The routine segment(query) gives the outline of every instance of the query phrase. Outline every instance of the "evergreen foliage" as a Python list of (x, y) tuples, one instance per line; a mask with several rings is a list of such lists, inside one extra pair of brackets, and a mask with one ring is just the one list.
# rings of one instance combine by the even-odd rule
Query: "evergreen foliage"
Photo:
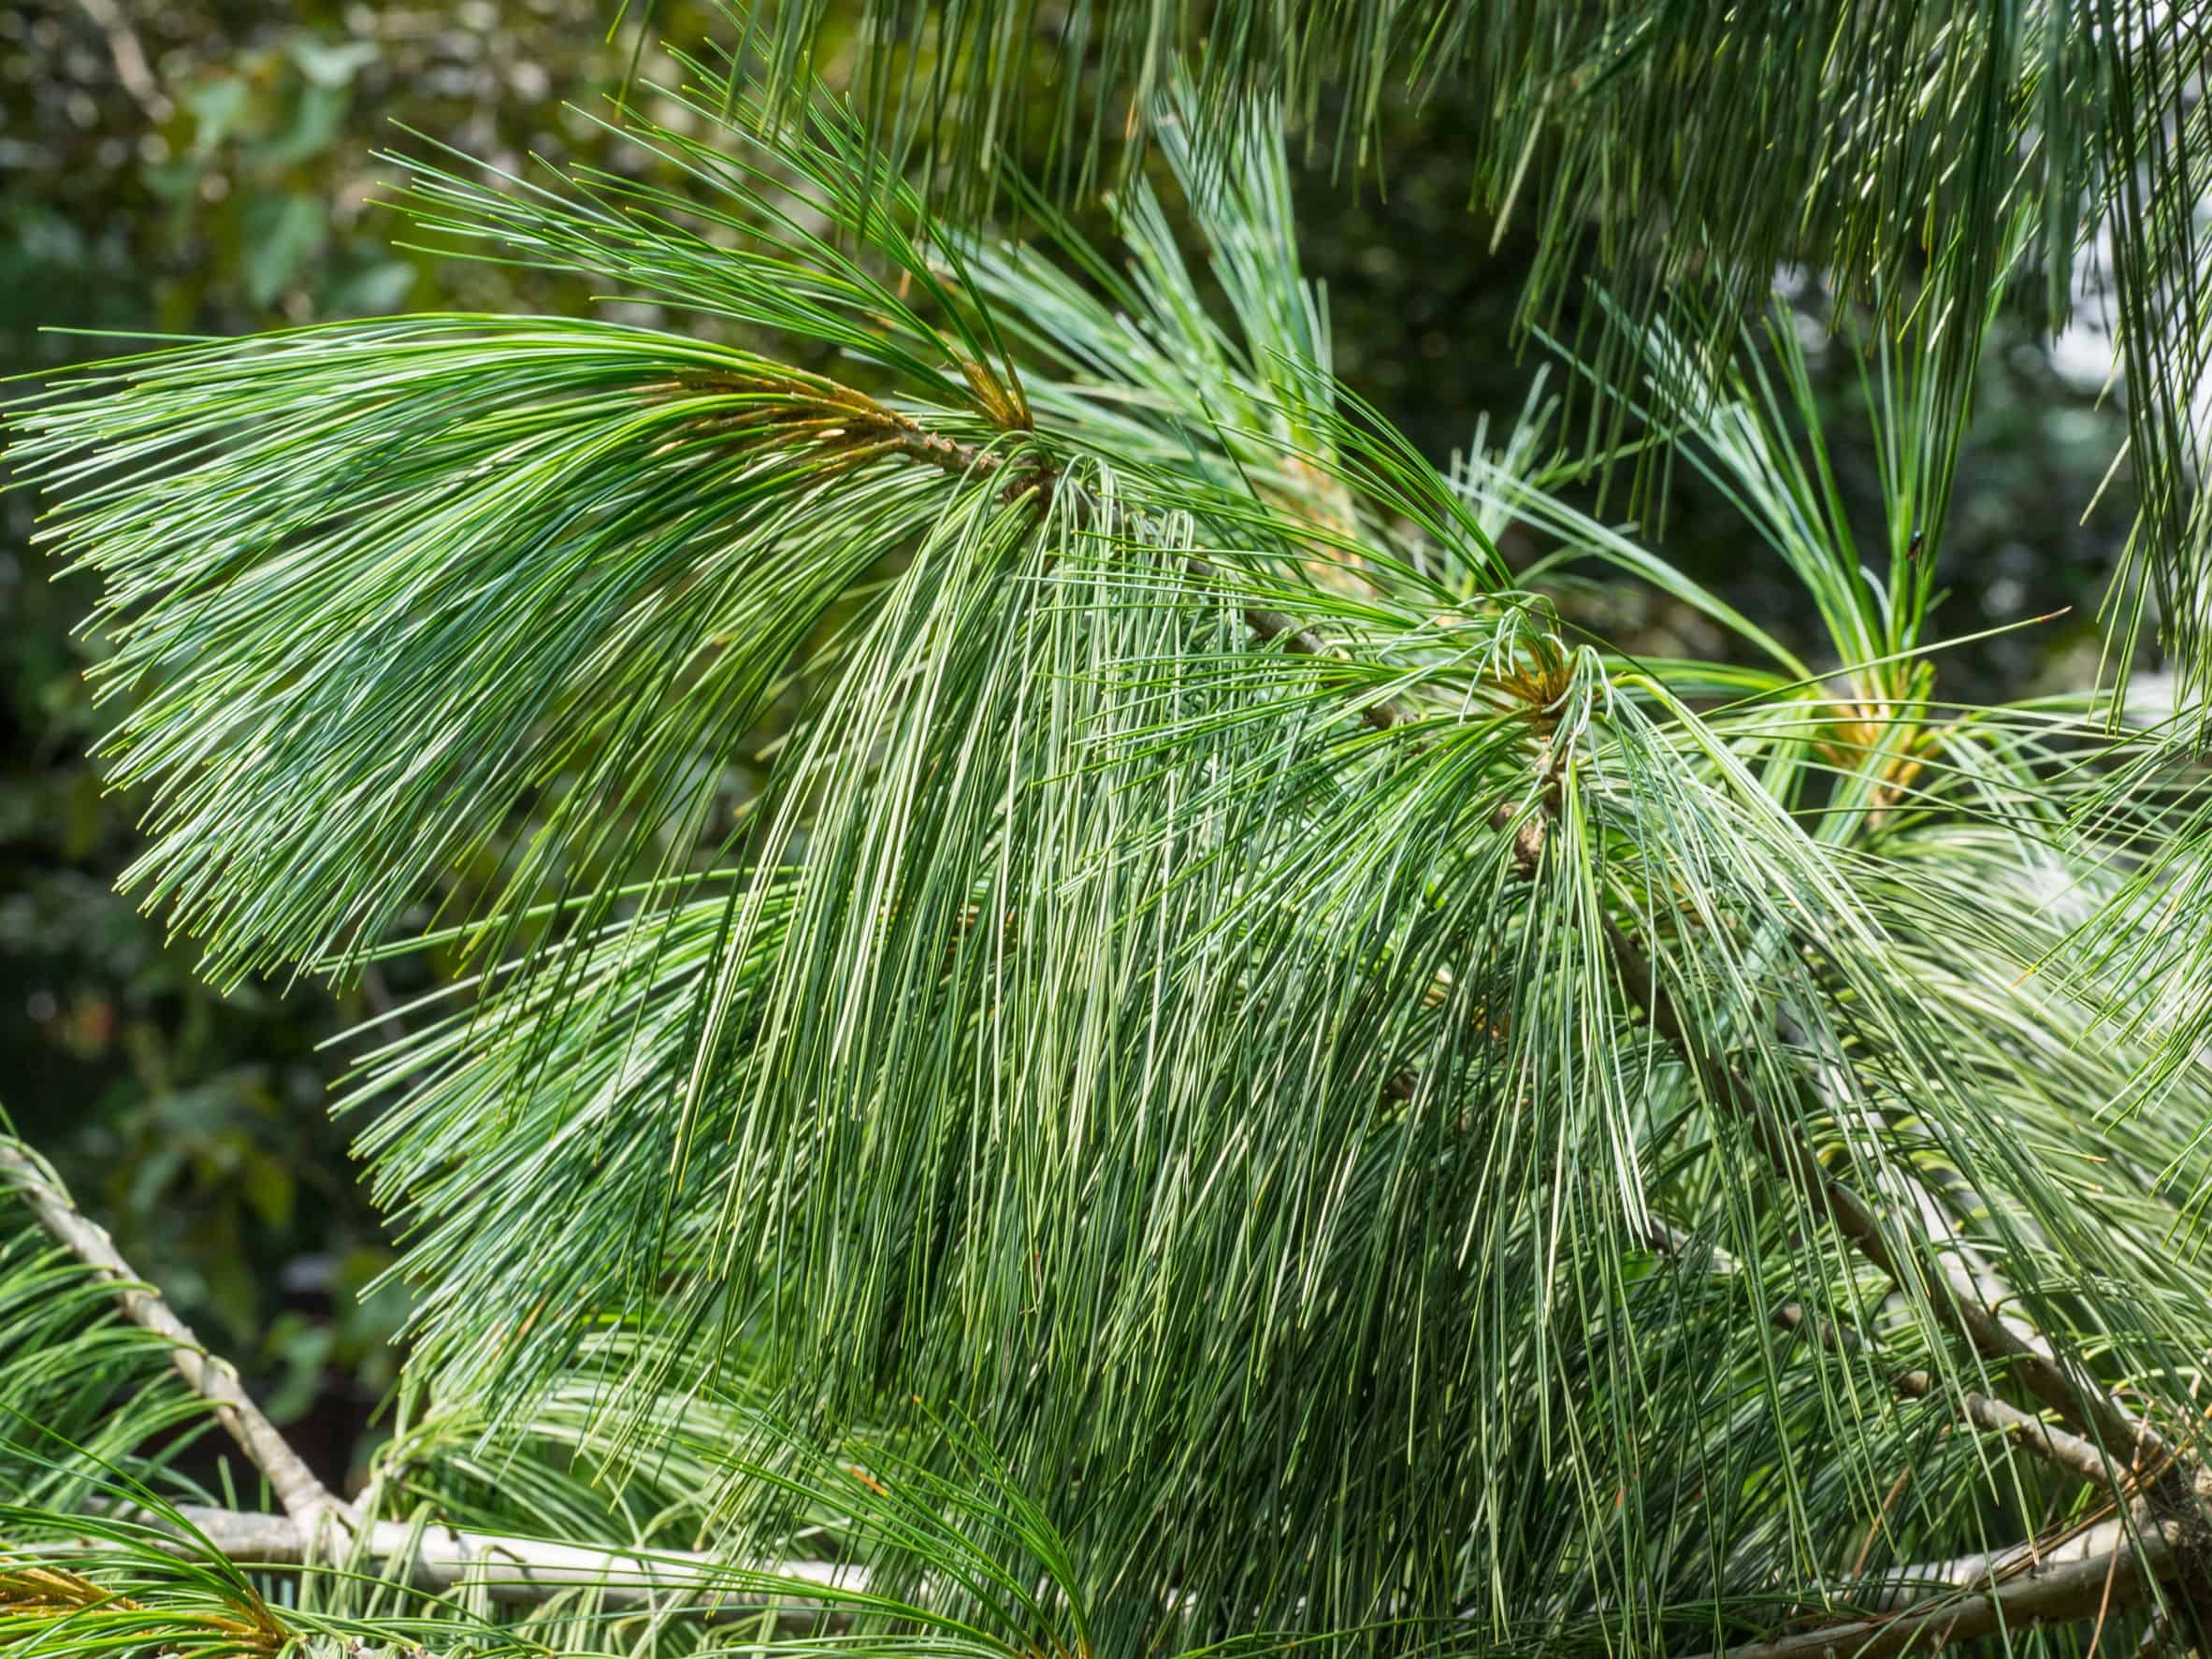
[[(19, 1217), (0, 1257), (0, 1319), (30, 1321), (0, 1381), (35, 1424), (0, 1447), (36, 1470), (0, 1519), (0, 1644), (44, 1652), (972, 1652), (1108, 1659), (1214, 1650), (1892, 1652), (1945, 1636), (2043, 1651), (2195, 1640), (2210, 1489), (2195, 1396), (2212, 1324), (2203, 1264), (2205, 806), (2188, 765), (2202, 664), (2192, 162), (2206, 160), (2200, 37), (2181, 8), (1992, 5), (1966, 8), (1618, 7), (1209, 8), (1206, 50), (1178, 65), (1178, 8), (1070, 10), (1135, 100), (1156, 170), (1121, 176), (1109, 250), (1062, 215), (1083, 173), (1025, 183), (996, 165), (989, 137), (1035, 21), (1024, 6), (945, 7), (930, 88), (875, 63), (850, 104), (807, 78), (803, 5), (620, 116), (682, 187), (591, 171), (547, 182), (418, 164), (402, 206), (441, 247), (576, 272), (693, 320), (682, 334), (579, 318), (418, 315), (160, 346), (18, 407), (12, 457), (51, 490), (51, 538), (104, 582), (113, 775), (154, 790), (137, 890), (202, 942), (218, 982), (461, 945), (477, 967), (354, 1077), (369, 1180), (405, 1233), (419, 1311), (394, 1435), (360, 1503), (263, 1518), (172, 1473), (156, 1444), (193, 1406)], [(1343, 76), (1353, 136), (1406, 67), (1500, 88), (1495, 195), (1528, 185), (1558, 240), (1531, 315), (1557, 296), (1572, 222), (1595, 210), (1610, 287), (1573, 369), (1587, 424), (1543, 401), (1439, 467), (1332, 377), (1325, 305), (1299, 270), (1283, 118)], [(2181, 671), (2179, 717), (2113, 689), (1987, 707), (1948, 700), (1928, 615), (1981, 330), (2024, 290), (2062, 310), (2075, 253), (2101, 231), (2119, 272), (2144, 555), (2115, 599), (2116, 663), (2152, 607)], [(1748, 550), (1800, 580), (1828, 638), (1807, 661), (1576, 493), (1625, 437), (1735, 503)], [(1859, 355), (1884, 476), (1884, 523), (1843, 513), (1792, 318), (1764, 309), (1784, 257), (1865, 294), (1828, 348)], [(1575, 620), (1590, 583), (1648, 583), (1726, 636), (1712, 661), (1632, 657)], [(1204, 234), (1203, 266), (1177, 243), (1163, 188)], [(1548, 551), (1515, 570), (1497, 544), (1518, 523)]]

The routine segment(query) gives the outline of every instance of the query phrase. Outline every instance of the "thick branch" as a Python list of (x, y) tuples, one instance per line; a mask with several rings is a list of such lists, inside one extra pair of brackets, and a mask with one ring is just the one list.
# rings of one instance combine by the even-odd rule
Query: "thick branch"
[[(2025, 1349), (2054, 1366), (2061, 1365), (2055, 1349), (2038, 1329), (2017, 1312), (2017, 1298), (1990, 1262), (1967, 1238), (1945, 1205), (1916, 1170), (1884, 1161), (1874, 1173), (1881, 1195), (1910, 1217), (1925, 1242), (1943, 1258), (1954, 1289), (1971, 1305), (1990, 1310), (2001, 1326)], [(1864, 1102), (1853, 1102), (1848, 1085), (1838, 1084), (1829, 1102), (1847, 1124), (1857, 1122), (1871, 1143), (1878, 1140), (1880, 1126), (1872, 1110)], [(1786, 1011), (1776, 1011), (1774, 1029), (1785, 1043), (1811, 1046), (1806, 1035)], [(1817, 1065), (1822, 1075), (1841, 1076), (1841, 1060), (1824, 1054)]]
[[(2007, 1545), (1995, 1550), (1893, 1566), (1854, 1584), (1848, 1593), (1854, 1605), (1868, 1610), (1896, 1610), (1916, 1606), (1943, 1590), (1978, 1589), (2011, 1580), (2029, 1569), (2046, 1571), (2093, 1558), (2107, 1560), (2129, 1539), (2129, 1523), (2117, 1515), (2081, 1525), (2069, 1534)], [(2155, 1530), (2142, 1504), (2137, 1504), (2135, 1528), (2146, 1536)]]
[[(1961, 1391), (1957, 1397), (1958, 1408), (1970, 1423), (1988, 1432), (2002, 1434), (2029, 1452), (2105, 1492), (2114, 1491), (2114, 1466), (2096, 1445), (2009, 1404), (1973, 1391)], [(1703, 1255), (1713, 1272), (1728, 1275), (1740, 1274), (1742, 1265), (1727, 1252), (1653, 1216), (1646, 1234), (1654, 1249), (1686, 1261)], [(1768, 1318), (1780, 1329), (1793, 1333), (1808, 1327), (1822, 1345), (1843, 1352), (1857, 1349), (1859, 1340), (1856, 1334), (1813, 1316), (1797, 1301), (1774, 1306)], [(1933, 1378), (1923, 1369), (1894, 1374), (1888, 1380), (1895, 1392), (1908, 1398), (1926, 1399), (1935, 1392)]]
[[(1646, 1009), (1654, 1030), (1668, 1041), (1699, 1079), (1709, 1096), (1741, 1119), (1771, 1165), (1862, 1254), (1902, 1291), (1913, 1283), (1905, 1263), (1898, 1259), (1871, 1207), (1856, 1192), (1829, 1174), (1808, 1147), (1780, 1127), (1739, 1073), (1712, 1060), (1692, 1035), (1669, 990), (1655, 978), (1643, 954), (1610, 917), (1604, 923), (1614, 966), (1631, 1000)], [(1936, 1316), (1987, 1358), (2007, 1362), (2031, 1391), (2068, 1421), (2093, 1429), (2116, 1454), (2132, 1451), (2140, 1467), (2167, 1462), (2172, 1454), (2160, 1435), (2094, 1385), (2075, 1378), (2044, 1342), (2031, 1340), (1979, 1303), (1972, 1284), (1946, 1271), (1943, 1291), (1926, 1298)]]
[(2179, 1528), (2170, 1524), (2144, 1529), (2139, 1544), (2123, 1539), (2104, 1552), (2059, 1557), (2055, 1554), (2022, 1565), (2017, 1572), (1972, 1594), (1919, 1600), (1892, 1614), (1823, 1625), (1782, 1637), (1739, 1645), (1711, 1659), (1885, 1659), (1923, 1644), (1931, 1649), (1975, 1638), (2002, 1629), (2015, 1635), (2040, 1624), (2078, 1621), (2136, 1606), (2155, 1596), (2155, 1584), (2176, 1570)]
[[(717, 1604), (807, 1603), (866, 1594), (869, 1577), (862, 1566), (796, 1560), (751, 1569), (697, 1551), (640, 1551), (609, 1545), (581, 1545), (382, 1520), (356, 1530), (357, 1546), (372, 1564), (408, 1561), (410, 1582), (427, 1593), (441, 1594), (465, 1585), (483, 1588), (493, 1601), (514, 1606), (533, 1605), (581, 1588), (598, 1589), (614, 1605), (634, 1605), (681, 1594)], [(287, 1517), (181, 1505), (178, 1510), (206, 1542), (177, 1535), (174, 1547), (182, 1555), (209, 1548), (236, 1564), (258, 1566), (305, 1565), (310, 1552), (307, 1530)], [(130, 1519), (158, 1526), (159, 1517), (136, 1511)]]
[(170, 1343), (171, 1360), (189, 1387), (212, 1404), (218, 1421), (267, 1479), (277, 1499), (304, 1534), (311, 1536), (319, 1520), (345, 1509), (252, 1400), (229, 1364), (214, 1357), (157, 1293), (120, 1255), (108, 1233), (80, 1212), (54, 1174), (14, 1142), (0, 1138), (0, 1184), (14, 1190), (46, 1231), (112, 1286), (125, 1317)]
[[(2177, 1528), (2145, 1527), (2140, 1557), (2116, 1521), (2034, 1551), (2028, 1547), (1894, 1571), (1878, 1582), (1865, 1605), (1899, 1604), (1899, 1611), (1735, 1648), (1710, 1659), (1819, 1659), (1827, 1652), (1868, 1659), (1896, 1652), (1924, 1635), (1963, 1640), (1997, 1628), (2089, 1617), (2103, 1605), (2118, 1611), (2149, 1597), (2151, 1581), (2175, 1571)], [(506, 1606), (534, 1605), (577, 1588), (598, 1588), (613, 1605), (634, 1605), (688, 1592), (715, 1605), (811, 1604), (868, 1593), (865, 1569), (828, 1563), (792, 1562), (764, 1570), (739, 1568), (699, 1552), (645, 1552), (412, 1525), (388, 1520), (363, 1529), (359, 1545), (374, 1562), (408, 1560), (415, 1587), (440, 1594), (469, 1584)], [(300, 1528), (286, 1518), (187, 1506), (179, 1511), (216, 1551), (241, 1565), (302, 1565), (308, 1548)], [(1931, 1585), (1968, 1586), (1984, 1585), (1973, 1596), (1937, 1601), (1925, 1594)], [(194, 1541), (179, 1536), (180, 1552), (195, 1549)]]

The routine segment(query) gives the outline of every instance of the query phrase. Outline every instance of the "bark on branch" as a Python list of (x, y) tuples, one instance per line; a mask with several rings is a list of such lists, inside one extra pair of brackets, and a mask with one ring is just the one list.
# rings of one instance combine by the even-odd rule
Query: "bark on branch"
[(2176, 1572), (2181, 1529), (2177, 1522), (2145, 1528), (2137, 1541), (2124, 1539), (2097, 1553), (2047, 1555), (1969, 1595), (1917, 1600), (1895, 1613), (1820, 1625), (1788, 1635), (1738, 1645), (1703, 1659), (1886, 1659), (1922, 1645), (1931, 1650), (2003, 1630), (2017, 1634), (2041, 1624), (2074, 1622), (2138, 1606), (2155, 1597), (2157, 1583)]
[[(1961, 1391), (1955, 1401), (1961, 1416), (1977, 1428), (2002, 1435), (2031, 1454), (2104, 1492), (2115, 1493), (2118, 1470), (2095, 1444), (2007, 1403), (1974, 1391)], [(1726, 1251), (1653, 1216), (1646, 1237), (1655, 1250), (1684, 1261), (1702, 1256), (1713, 1273), (1739, 1275), (1742, 1266)], [(1790, 1301), (1772, 1307), (1769, 1321), (1787, 1333), (1809, 1329), (1821, 1345), (1840, 1350), (1856, 1350), (1860, 1342), (1856, 1334), (1811, 1315), (1800, 1303)], [(1934, 1392), (1934, 1380), (1925, 1369), (1899, 1372), (1887, 1379), (1896, 1392), (1907, 1398), (1926, 1399)]]
[[(1828, 1173), (1809, 1147), (1784, 1128), (1738, 1073), (1710, 1057), (1689, 1030), (1671, 995), (1635, 944), (1609, 916), (1604, 923), (1613, 965), (1630, 1000), (1646, 1011), (1654, 1030), (1670, 1045), (1713, 1101), (1740, 1119), (1772, 1167), (1900, 1290), (1911, 1294), (1916, 1276), (1899, 1259), (1872, 1209), (1858, 1193)], [(2070, 1422), (2093, 1432), (2119, 1461), (2123, 1454), (2140, 1468), (2167, 1465), (2174, 1454), (2161, 1436), (2089, 1379), (2076, 1376), (2042, 1340), (2031, 1337), (1982, 1304), (1972, 1282), (1947, 1271), (1923, 1299), (1939, 1320), (1986, 1358), (2007, 1363), (2031, 1391)]]
[[(863, 1566), (795, 1560), (755, 1568), (697, 1551), (643, 1551), (606, 1544), (574, 1544), (381, 1520), (355, 1529), (354, 1547), (371, 1572), (402, 1562), (413, 1587), (439, 1594), (465, 1586), (481, 1587), (493, 1601), (511, 1606), (534, 1605), (576, 1589), (599, 1589), (612, 1605), (667, 1604), (672, 1596), (716, 1605), (809, 1604), (866, 1594), (869, 1579)], [(178, 1511), (217, 1553), (242, 1566), (300, 1566), (309, 1563), (311, 1542), (305, 1529), (288, 1517), (181, 1505)], [(195, 1553), (204, 1546), (179, 1533), (174, 1546), (180, 1554)], [(160, 1517), (134, 1510), (129, 1519), (158, 1527)]]
[[(354, 1552), (375, 1563), (404, 1561), (415, 1587), (440, 1594), (465, 1584), (482, 1587), (494, 1601), (527, 1606), (579, 1588), (596, 1588), (616, 1604), (661, 1601), (677, 1593), (721, 1605), (780, 1602), (865, 1593), (865, 1570), (829, 1563), (796, 1561), (748, 1569), (701, 1552), (643, 1552), (608, 1545), (579, 1545), (383, 1521), (364, 1524), (320, 1480), (254, 1403), (228, 1364), (211, 1354), (153, 1289), (129, 1267), (107, 1233), (80, 1211), (54, 1173), (17, 1143), (0, 1138), (0, 1187), (14, 1190), (46, 1232), (109, 1283), (126, 1318), (168, 1342), (171, 1360), (188, 1386), (212, 1405), (217, 1419), (265, 1476), (285, 1512), (282, 1516), (183, 1505), (177, 1510), (201, 1537), (174, 1534), (174, 1548), (182, 1555), (208, 1548), (241, 1565), (298, 1566), (331, 1559), (345, 1548), (333, 1532), (350, 1535)], [(160, 1516), (130, 1510), (129, 1519), (160, 1528)]]
[(106, 1232), (79, 1210), (53, 1172), (16, 1143), (0, 1137), (0, 1186), (13, 1190), (43, 1228), (112, 1287), (123, 1312), (137, 1324), (167, 1341), (174, 1365), (188, 1386), (212, 1405), (217, 1420), (268, 1480), (271, 1491), (305, 1536), (312, 1537), (320, 1522), (345, 1513), (345, 1505), (327, 1489), (248, 1394), (230, 1364), (213, 1356), (148, 1282), (131, 1269)]

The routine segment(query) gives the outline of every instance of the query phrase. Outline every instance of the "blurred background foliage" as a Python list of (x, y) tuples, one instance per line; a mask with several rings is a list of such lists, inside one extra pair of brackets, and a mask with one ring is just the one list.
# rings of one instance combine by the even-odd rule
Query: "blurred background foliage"
[[(440, 142), (513, 171), (528, 160), (640, 167), (596, 121), (639, 47), (602, 0), (463, 0), (454, 5), (279, 5), (261, 0), (21, 0), (0, 11), (0, 374), (33, 375), (118, 348), (81, 332), (219, 334), (412, 308), (577, 312), (597, 302), (583, 283), (542, 272), (441, 261), (404, 247), (405, 230), (375, 199), (396, 170), (378, 151)], [(393, 1368), (398, 1292), (362, 1293), (390, 1259), (390, 1242), (361, 1197), (325, 1104), (330, 1083), (441, 965), (395, 963), (340, 998), (312, 984), (252, 984), (220, 996), (194, 975), (195, 952), (114, 888), (134, 850), (137, 802), (105, 791), (88, 752), (104, 726), (84, 691), (91, 584), (55, 572), (31, 541), (35, 502), (10, 490), (0, 502), (0, 1101), (209, 1341), (240, 1361), (328, 1478), (343, 1478)], [(1302, 252), (1326, 293), (1340, 373), (1432, 455), (1465, 445), (1481, 417), (1510, 425), (1550, 353), (1514, 329), (1530, 249), (1526, 227), (1469, 211), (1465, 135), (1473, 113), (1444, 96), (1386, 119), (1381, 175), (1331, 168), (1324, 115), (1318, 158), (1302, 181)], [(1943, 558), (1954, 634), (2073, 606), (2064, 621), (1997, 636), (1945, 661), (1948, 693), (1971, 699), (2082, 682), (2095, 672), (2095, 609), (2128, 520), (2124, 472), (2087, 524), (2082, 516), (2119, 451), (2120, 419), (2099, 397), (2107, 362), (2091, 321), (2052, 349), (2017, 333), (1993, 339)], [(1685, 483), (1644, 525), (1677, 561), (1808, 651), (1815, 626), (1792, 581), (1759, 559), (1723, 502)], [(1880, 523), (1877, 479), (1848, 354), (1814, 348), (1842, 490), (1870, 533)], [(1699, 619), (1669, 603), (1608, 589), (1592, 595), (1588, 621), (1632, 649), (1717, 651)], [(676, 41), (726, 26), (700, 8), (660, 4), (651, 25)], [(1823, 296), (1800, 282), (1805, 328), (1817, 339)], [(1510, 557), (1543, 551), (1511, 535)]]

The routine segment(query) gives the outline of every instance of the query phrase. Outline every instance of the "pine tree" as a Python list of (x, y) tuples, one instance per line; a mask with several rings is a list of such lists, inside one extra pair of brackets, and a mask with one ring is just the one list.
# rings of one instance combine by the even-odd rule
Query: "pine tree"
[[(135, 888), (202, 944), (218, 984), (437, 950), (471, 965), (351, 1080), (368, 1181), (404, 1234), (417, 1312), (392, 1434), (354, 1501), (330, 1492), (21, 1143), (0, 1141), (0, 1645), (37, 1654), (846, 1652), (1125, 1659), (1217, 1649), (1886, 1655), (1967, 1640), (2046, 1652), (2197, 1644), (2212, 1562), (2212, 1461), (2195, 1396), (2212, 1332), (2204, 1238), (2212, 826), (2199, 776), (2207, 558), (2196, 391), (2212, 284), (2191, 170), (2212, 163), (2202, 22), (2190, 7), (1607, 4), (932, 9), (882, 4), (847, 97), (809, 79), (819, 7), (745, 21), (615, 117), (658, 170), (536, 180), (417, 162), (401, 205), (451, 252), (586, 273), (685, 322), (422, 314), (158, 347), (18, 402), (12, 463), (51, 490), (52, 542), (103, 581), (112, 775), (154, 801)], [(1577, 390), (1439, 466), (1332, 375), (1326, 310), (1298, 267), (1286, 123), (1361, 166), (1383, 100), (1447, 84), (1494, 107), (1482, 205), (1549, 227), (1525, 316), (1540, 335), (1594, 236), (1598, 322), (1569, 344)], [(1948, 698), (1930, 612), (1981, 347), (2006, 307), (2057, 326), (2079, 253), (2110, 247), (2140, 515), (2104, 690), (1987, 706)], [(1809, 658), (1578, 500), (1628, 448), (1706, 478), (1805, 593), (1827, 638)], [(1824, 273), (1866, 385), (1885, 517), (1871, 536), (1840, 501), (1795, 320), (1771, 297), (1783, 262)], [(1713, 661), (1638, 658), (1592, 633), (1569, 599), (1595, 581), (1656, 589), (1726, 637)], [(996, 152), (1053, 45), (1088, 54), (1034, 178)], [(192, 1432), (231, 1434), (267, 1490), (198, 1490), (176, 1457)], [(2176, 669), (2173, 708), (2127, 694), (2150, 623)], [(1105, 195), (1120, 245), (1096, 247), (1063, 211)], [(1498, 551), (1510, 524), (1547, 548), (1517, 570)], [(1091, 108), (1129, 109), (1127, 144), (1099, 138)]]

